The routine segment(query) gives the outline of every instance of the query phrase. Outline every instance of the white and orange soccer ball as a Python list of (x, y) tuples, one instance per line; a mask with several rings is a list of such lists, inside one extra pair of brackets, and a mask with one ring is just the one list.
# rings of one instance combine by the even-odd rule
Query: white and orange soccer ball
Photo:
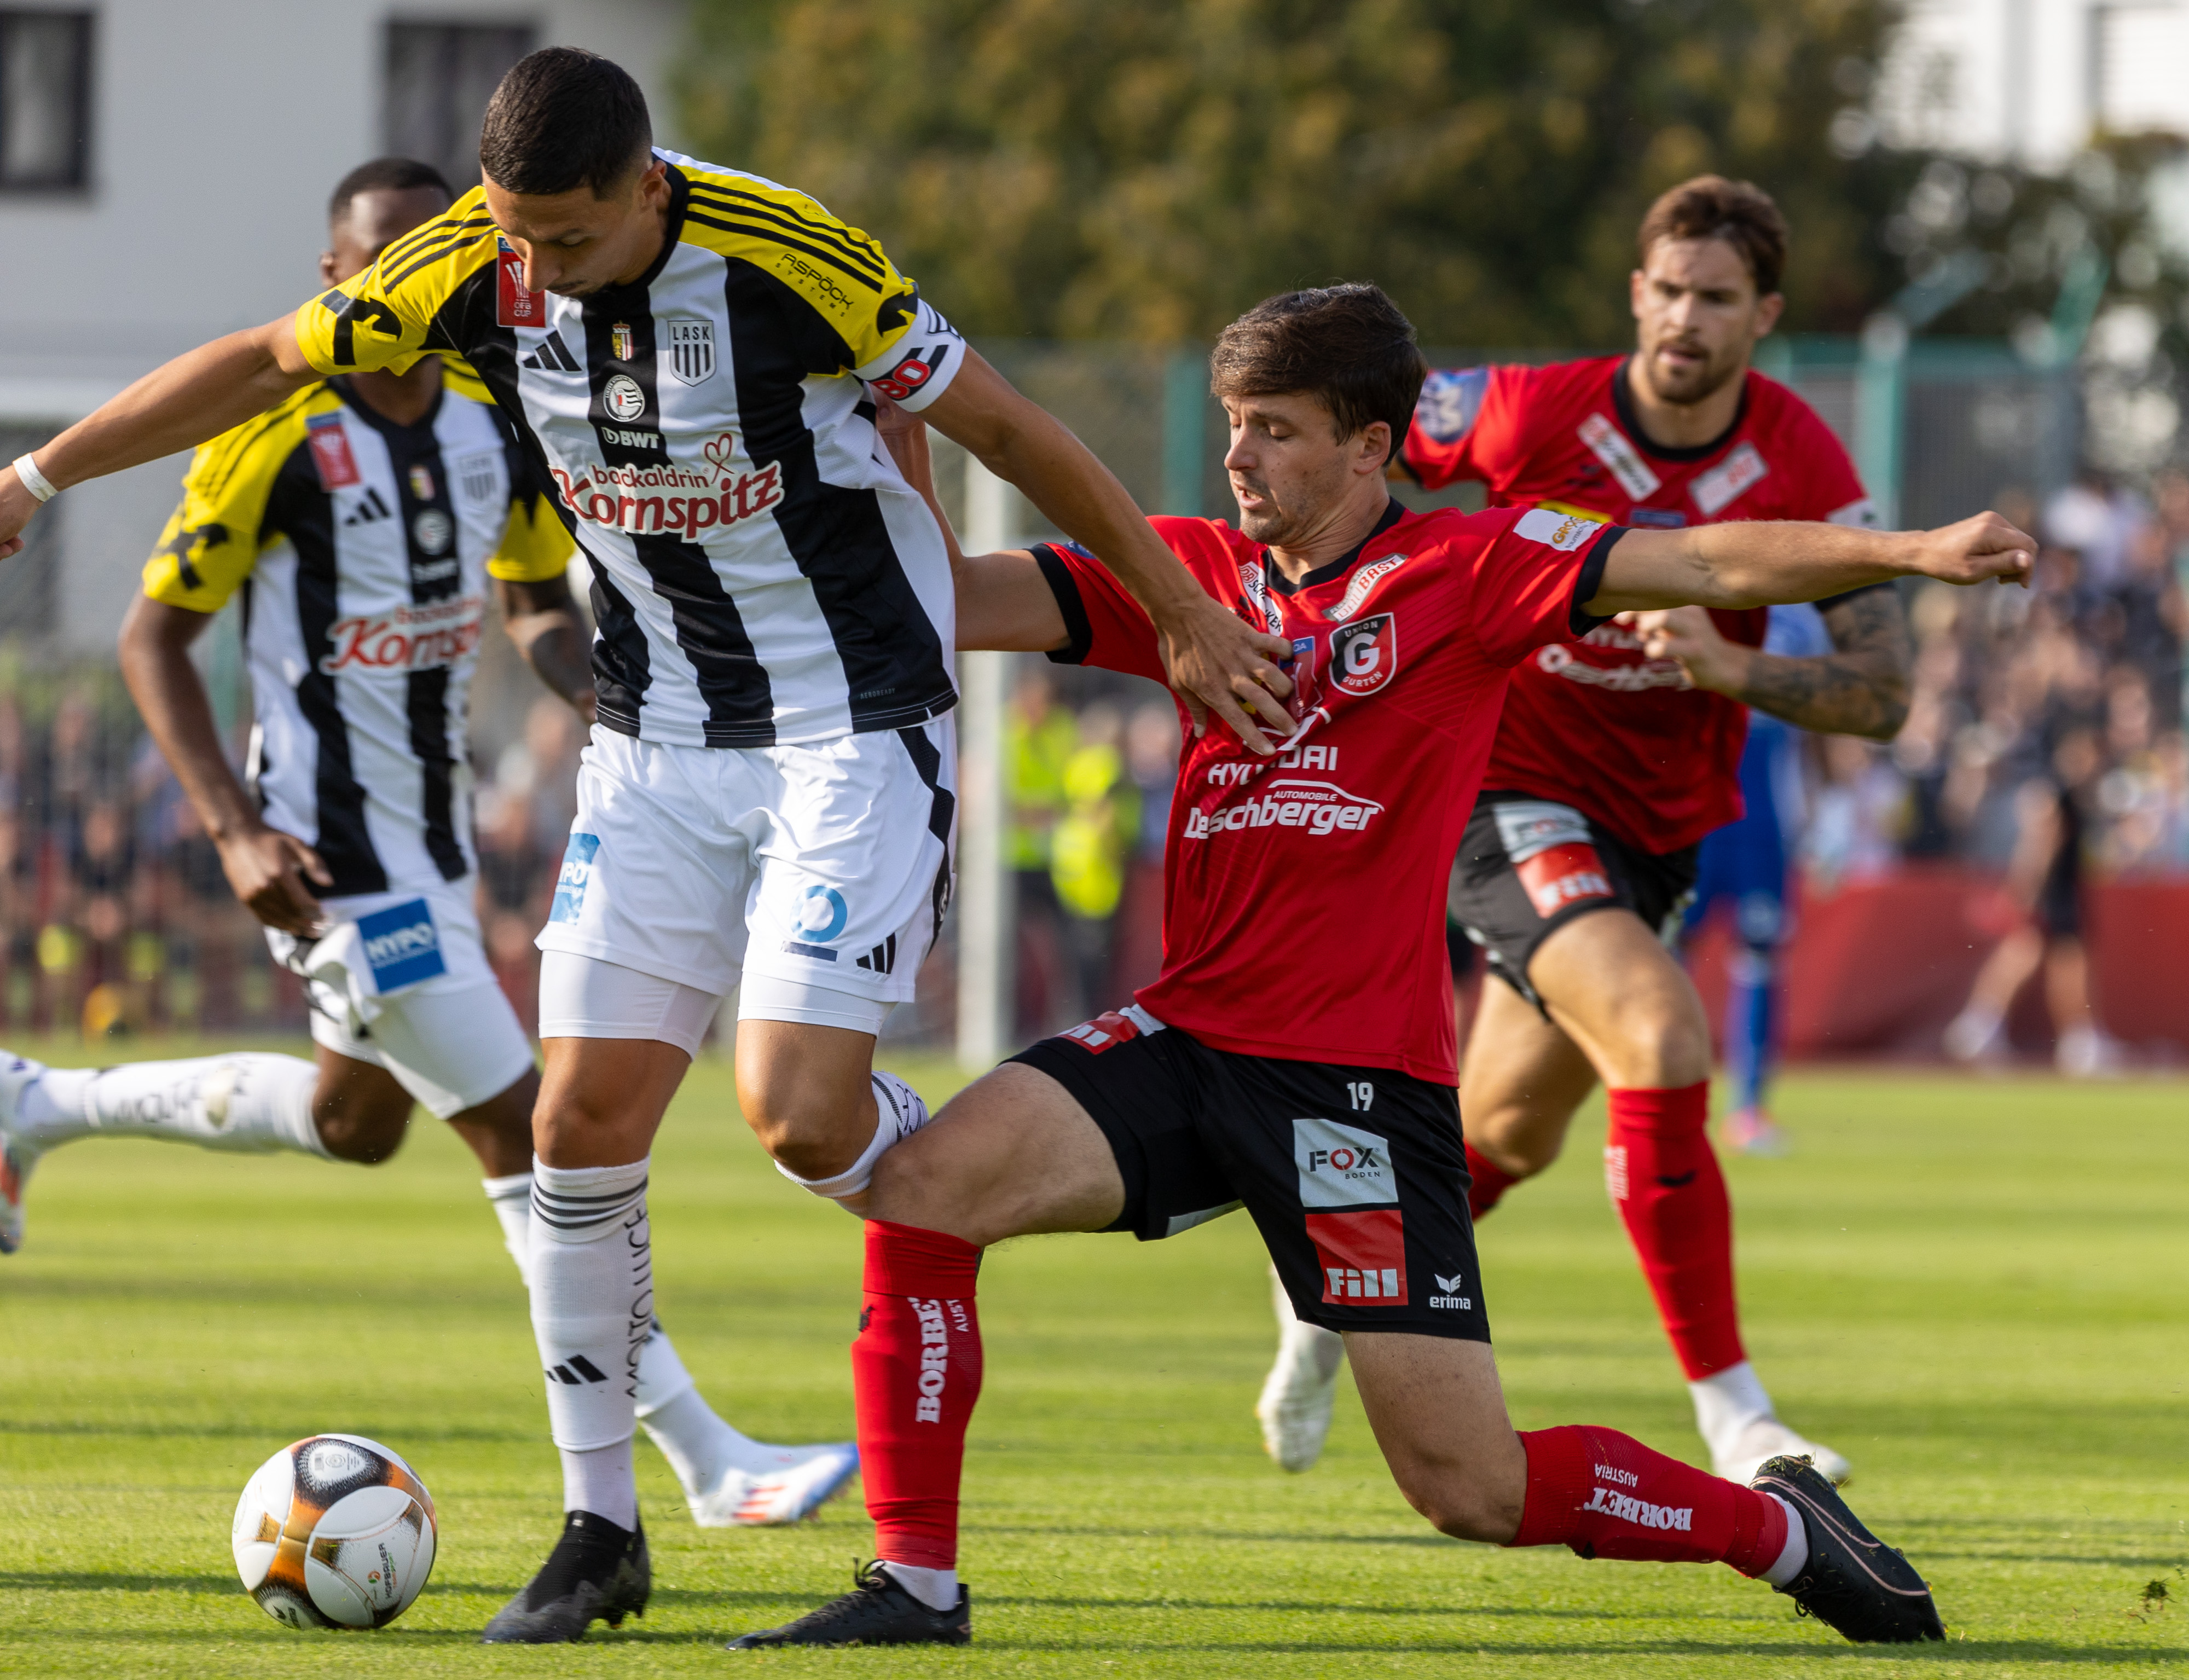
[(412, 1604), (431, 1573), (438, 1534), (433, 1498), (414, 1471), (392, 1450), (359, 1435), (323, 1434), (300, 1440), (274, 1454), (250, 1479), (236, 1508), (232, 1535), (233, 1553), (245, 1589), (269, 1615), (295, 1628), (378, 1628), (393, 1621)]

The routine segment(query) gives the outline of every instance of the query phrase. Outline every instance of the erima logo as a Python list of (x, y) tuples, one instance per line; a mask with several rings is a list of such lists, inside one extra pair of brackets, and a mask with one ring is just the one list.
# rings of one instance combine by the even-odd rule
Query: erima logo
[(605, 1373), (582, 1355), (574, 1355), (544, 1372), (549, 1380), (572, 1386), (606, 1383), (608, 1379)]
[(1470, 1310), (1472, 1307), (1471, 1298), (1457, 1293), (1462, 1285), (1463, 1276), (1445, 1276), (1432, 1274), (1440, 1293), (1429, 1297), (1428, 1304), (1433, 1309)]

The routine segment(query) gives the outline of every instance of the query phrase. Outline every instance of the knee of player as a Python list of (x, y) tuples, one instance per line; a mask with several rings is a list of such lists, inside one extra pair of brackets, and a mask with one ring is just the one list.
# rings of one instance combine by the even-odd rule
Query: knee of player
[(1457, 1539), (1490, 1544), (1505, 1544), (1519, 1531), (1520, 1512), (1509, 1508), (1483, 1481), (1457, 1465), (1421, 1467), (1406, 1474), (1395, 1472), (1401, 1491), (1410, 1502), (1437, 1531)]
[(1708, 1027), (1696, 1010), (1682, 1006), (1686, 1000), (1643, 1000), (1626, 1013), (1619, 1035), (1625, 1067), (1613, 1083), (1638, 1088), (1676, 1089), (1705, 1080), (1710, 1075), (1711, 1047)]

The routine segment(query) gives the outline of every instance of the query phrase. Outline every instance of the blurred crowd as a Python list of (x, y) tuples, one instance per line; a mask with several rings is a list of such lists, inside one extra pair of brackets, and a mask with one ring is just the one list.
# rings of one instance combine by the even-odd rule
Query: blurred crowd
[[(1801, 855), (1807, 891), (1824, 893), (1920, 858), (2005, 869), (2047, 793), (2073, 803), (2085, 869), (2096, 877), (2189, 871), (2189, 735), (2185, 735), (2184, 637), (2189, 637), (2189, 472), (2161, 474), (2147, 494), (2090, 475), (2039, 506), (2009, 493), (2000, 510), (2045, 540), (2033, 590), (1924, 588), (1908, 600), (1916, 650), (1910, 717), (1889, 747), (1838, 737), (1812, 741)], [(267, 957), (257, 925), (230, 897), (217, 853), (144, 731), (110, 665), (38, 668), (0, 665), (0, 1023), (12, 1029), (291, 1031), (303, 1021), (302, 993)], [(1053, 1030), (1114, 1005), (1153, 976), (1159, 961), (1162, 855), (1179, 745), (1175, 708), (1153, 685), (1025, 659), (1016, 673), (1006, 722), (1009, 863), (1015, 877), (1021, 1036)], [(535, 952), (572, 814), (580, 728), (565, 705), (540, 695), (475, 766), (483, 919), (489, 954), (529, 1021)], [(899, 1030), (945, 1031), (947, 1015), (922, 1005)]]
[(1889, 748), (1837, 738), (1817, 743), (1814, 791), (1802, 852), (1813, 890), (1890, 870), (1899, 860), (1955, 858), (1988, 868), (2004, 868), (2015, 853), (2033, 787), (2050, 783), (2080, 815), (2084, 867), (2094, 877), (2189, 870), (2189, 737), (2184, 737), (2184, 639), (2189, 633), (2189, 472), (2159, 475), (2149, 497), (2089, 474), (2039, 507), (2016, 492), (2000, 497), (2000, 511), (2043, 540), (2033, 588), (1963, 591), (1928, 585), (1909, 602), (1916, 652), (1909, 721)]

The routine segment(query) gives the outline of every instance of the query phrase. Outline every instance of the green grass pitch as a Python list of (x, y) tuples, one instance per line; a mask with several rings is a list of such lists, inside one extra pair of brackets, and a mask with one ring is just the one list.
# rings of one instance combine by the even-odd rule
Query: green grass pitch
[[(378, 1170), (93, 1140), (55, 1151), (33, 1180), (27, 1247), (0, 1271), (0, 1672), (46, 1675), (874, 1673), (1557, 1676), (2189, 1674), (2189, 1103), (2184, 1085), (1801, 1073), (1783, 1088), (1793, 1157), (1731, 1162), (1751, 1350), (1790, 1419), (1850, 1454), (1856, 1507), (1932, 1579), (1953, 1642), (1925, 1654), (1852, 1647), (1724, 1568), (1583, 1563), (1561, 1550), (1514, 1553), (1448, 1541), (1425, 1530), (1392, 1490), (1349, 1389), (1322, 1466), (1292, 1479), (1263, 1458), (1250, 1409), (1271, 1343), (1262, 1256), (1243, 1218), (1151, 1247), (1111, 1236), (1036, 1239), (997, 1253), (982, 1276), (988, 1374), (969, 1456), (964, 1571), (975, 1592), (976, 1643), (970, 1650), (723, 1655), (726, 1636), (783, 1620), (841, 1588), (870, 1535), (854, 1497), (797, 1531), (697, 1531), (659, 1455), (638, 1449), (657, 1587), (646, 1617), (555, 1651), (481, 1649), (476, 1631), (545, 1554), (560, 1491), (523, 1299), (466, 1153), (430, 1121)], [(697, 1068), (656, 1152), (653, 1202), (661, 1310), (710, 1398), (747, 1431), (785, 1440), (847, 1436), (859, 1249), (853, 1222), (782, 1184), (738, 1123), (725, 1066)], [(1517, 1423), (1604, 1422), (1695, 1458), (1684, 1393), (1593, 1167), (1601, 1110), (1590, 1111), (1564, 1162), (1485, 1223), (1486, 1287)], [(407, 1454), (438, 1496), (443, 1528), (436, 1575), (412, 1613), (378, 1635), (291, 1633), (241, 1595), (227, 1552), (229, 1516), (247, 1473), (283, 1441), (316, 1430), (363, 1431)], [(952, 1081), (930, 1065), (906, 1069), (936, 1095)]]

